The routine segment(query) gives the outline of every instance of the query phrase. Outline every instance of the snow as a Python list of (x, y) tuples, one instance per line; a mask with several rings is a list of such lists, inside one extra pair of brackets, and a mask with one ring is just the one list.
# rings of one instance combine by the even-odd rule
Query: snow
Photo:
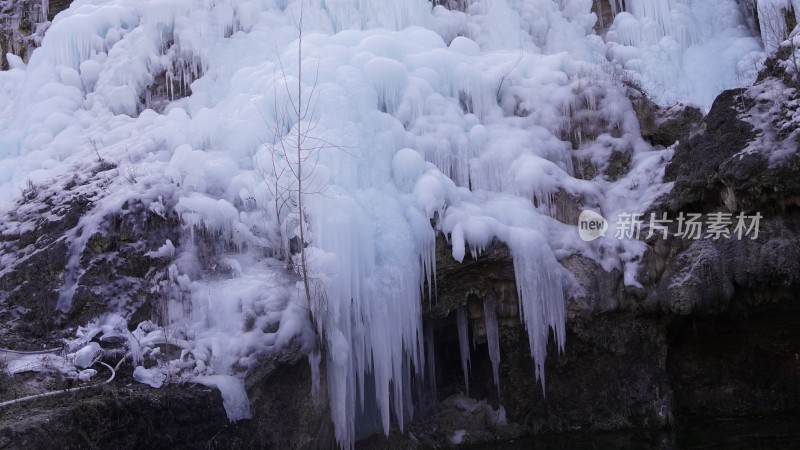
[(67, 359), (59, 355), (45, 354), (27, 354), (20, 357), (8, 361), (5, 370), (10, 374), (14, 374), (26, 372), (34, 372), (55, 373), (74, 378), (78, 374), (74, 365), (70, 363)]
[[(620, 211), (642, 211), (671, 187), (661, 181), (672, 149), (654, 149), (642, 140), (635, 113), (620, 81), (637, 81), (662, 103), (682, 98), (706, 106), (720, 89), (749, 82), (764, 53), (735, 2), (631, 1), (631, 10), (620, 13), (604, 38), (593, 33), (594, 18), (589, 0), (474, 0), (463, 12), (431, 7), (427, 0), (215, 1), (80, 0), (58, 15), (27, 65), (12, 57), (12, 70), (0, 73), (0, 211), (5, 215), (28, 182), (44, 187), (68, 173), (88, 183), (78, 189), (92, 201), (91, 209), (65, 237), (69, 253), (58, 309), (68, 313), (82, 272), (81, 259), (90, 236), (107, 228), (107, 218), (132, 201), (163, 217), (175, 211), (188, 232), (182, 242), (163, 242), (145, 250), (150, 257), (169, 259), (168, 269), (158, 275), (158, 318), (128, 330), (124, 312), (89, 323), (71, 346), (87, 361), (92, 338), (124, 337), (137, 380), (150, 385), (193, 380), (220, 388), (231, 420), (249, 416), (241, 381), (262, 360), (295, 344), (310, 355), (315, 390), (326, 375), (336, 440), (344, 448), (353, 447), (358, 406), (376, 403), (384, 433), (395, 419), (400, 428), (412, 416), (411, 379), (435, 378), (433, 343), (422, 330), (423, 291), (436, 301), (436, 238), (449, 241), (455, 261), (478, 256), (495, 241), (507, 244), (513, 257), (520, 311), (542, 389), (548, 338), (564, 348), (564, 272), (557, 260), (575, 253), (596, 259), (606, 270), (621, 269), (627, 285), (634, 285), (644, 243), (606, 238), (584, 243), (555, 198), (567, 194), (611, 220)], [(306, 160), (302, 213), (291, 206), (297, 204), (296, 153), (274, 154), (280, 139), (296, 135), (299, 126), (317, 145), (300, 153)], [(302, 284), (281, 259), (303, 225), (313, 298), (309, 305)], [(632, 170), (614, 182), (603, 173), (613, 151), (630, 154)], [(499, 360), (496, 319), (486, 298), (486, 322), (496, 383)], [(283, 114), (302, 90), (308, 113), (300, 122)], [(22, 220), (0, 222), (0, 234), (13, 235), (34, 225)], [(466, 313), (458, 318), (462, 357), (469, 356)], [(298, 69), (297, 21), (303, 4), (302, 75)], [(163, 81), (167, 98), (154, 98), (149, 86)], [(96, 173), (98, 158), (116, 164), (116, 169)], [(2, 256), (0, 273), (16, 263)], [(282, 209), (274, 200), (279, 194), (287, 201)], [(269, 185), (279, 178), (278, 195)]]
[[(796, 142), (799, 134), (797, 125), (800, 120), (797, 113), (786, 115), (786, 108), (791, 110), (797, 107), (799, 100), (785, 100), (791, 97), (795, 88), (788, 86), (781, 81), (768, 79), (758, 85), (748, 88), (745, 94), (760, 105), (740, 115), (741, 120), (753, 125), (754, 132), (758, 133), (760, 145), (752, 142), (736, 156), (742, 157), (746, 154), (760, 153), (769, 163), (769, 168), (779, 167), (787, 163), (797, 152)], [(783, 62), (789, 74), (794, 71), (793, 64), (791, 60)], [(796, 51), (787, 40), (781, 44)]]

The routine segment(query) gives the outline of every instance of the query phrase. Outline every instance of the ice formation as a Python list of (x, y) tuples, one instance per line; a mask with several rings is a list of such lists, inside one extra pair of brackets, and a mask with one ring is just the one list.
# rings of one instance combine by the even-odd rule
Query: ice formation
[[(28, 63), (11, 56), (11, 69), (0, 73), (0, 205), (5, 212), (28, 183), (42, 185), (63, 174), (89, 174), (98, 158), (116, 163), (116, 170), (86, 177), (92, 208), (66, 237), (71, 251), (58, 308), (67, 312), (81, 273), (80, 257), (90, 235), (106, 226), (102, 219), (134, 200), (158, 215), (173, 208), (189, 232), (183, 242), (163, 242), (149, 250), (151, 256), (170, 260), (169, 269), (159, 276), (159, 323), (142, 322), (135, 331), (98, 320), (87, 334), (120, 335), (128, 344), (138, 379), (153, 385), (168, 380), (194, 380), (221, 387), (233, 419), (250, 414), (238, 380), (262, 356), (296, 343), (311, 354), (314, 377), (326, 376), (337, 441), (345, 449), (354, 445), (357, 414), (376, 403), (385, 433), (394, 419), (401, 428), (412, 413), (411, 383), (435, 376), (433, 341), (423, 333), (421, 296), (425, 289), (435, 299), (435, 239), (449, 239), (453, 258), (477, 257), (496, 240), (509, 246), (514, 260), (520, 311), (543, 390), (547, 342), (552, 333), (559, 348), (564, 346), (565, 309), (560, 258), (577, 252), (625, 273), (625, 282), (633, 285), (644, 243), (604, 238), (584, 244), (558, 196), (577, 198), (612, 220), (619, 211), (644, 211), (652, 200), (670, 188), (660, 180), (672, 149), (653, 149), (644, 141), (621, 79), (634, 78), (663, 101), (680, 98), (706, 105), (721, 88), (749, 81), (764, 51), (735, 2), (663, 1), (627, 2), (629, 11), (612, 1), (619, 14), (604, 38), (595, 34), (591, 0), (472, 0), (451, 11), (423, 0), (104, 0), (78, 0), (56, 17)], [(305, 212), (292, 211), (296, 181), (282, 178), (296, 161), (289, 154), (276, 159), (271, 148), (303, 126), (321, 146), (306, 154), (310, 186), (304, 194)], [(305, 227), (313, 300), (308, 306), (301, 284), (275, 256), (288, 251), (300, 225)], [(204, 278), (202, 242), (209, 235), (218, 241), (228, 279)], [(631, 155), (631, 171), (614, 182), (602, 175), (614, 150)], [(495, 380), (499, 361), (497, 322), (487, 298), (486, 321)], [(310, 113), (300, 124), (285, 115), (285, 108), (303, 91)], [(31, 224), (0, 223), (1, 233), (14, 234)], [(301, 48), (297, 26), (303, 6), (302, 76), (297, 63)], [(466, 338), (466, 315), (459, 311), (459, 339)], [(159, 361), (156, 368), (144, 369), (145, 357)], [(315, 331), (307, 311), (317, 319)], [(318, 369), (324, 356), (326, 374)], [(0, 272), (12, 261), (0, 261)], [(181, 357), (167, 358), (170, 349)]]
[(497, 305), (494, 297), (489, 297), (484, 300), (484, 309), (487, 344), (490, 360), (492, 365), (493, 377), (494, 381), (499, 393), (500, 386), (499, 373), (500, 356), (499, 333), (499, 327), (496, 309)]
[[(690, 99), (708, 108), (718, 92), (724, 89), (749, 84), (754, 81), (764, 56), (762, 42), (757, 32), (747, 19), (749, 12), (745, 3), (734, 0), (708, 1), (686, 0), (641, 0), (643, 1), (612, 2), (618, 13), (608, 31), (606, 38), (611, 65), (605, 70), (628, 82), (640, 84), (658, 100), (664, 103), (671, 103), (683, 99)], [(769, 2), (758, 1), (759, 8)]]
[(755, 2), (755, 7), (757, 11), (759, 29), (763, 38), (764, 45), (769, 52), (775, 51), (782, 42), (787, 39), (794, 30), (787, 28), (787, 21), (794, 20), (795, 25), (800, 19), (800, 0), (762, 0)]

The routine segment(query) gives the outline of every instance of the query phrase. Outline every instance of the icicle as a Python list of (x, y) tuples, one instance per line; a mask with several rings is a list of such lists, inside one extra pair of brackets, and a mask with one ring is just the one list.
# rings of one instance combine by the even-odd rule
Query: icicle
[(560, 267), (545, 239), (537, 231), (516, 229), (512, 233), (510, 246), (513, 254), (515, 275), (519, 299), (519, 313), (528, 333), (531, 354), (535, 362), (535, 377), (542, 382), (543, 394), (545, 389), (544, 363), (546, 358), (549, 329), (553, 329), (559, 351), (563, 351), (565, 336), (565, 328), (566, 310), (563, 295)]
[(492, 363), (494, 382), (497, 387), (499, 397), (499, 368), (500, 358), (499, 335), (499, 329), (496, 309), (497, 305), (494, 297), (487, 297), (484, 301), (484, 308), (486, 331), (488, 349), (491, 363)]
[(610, 4), (613, 16), (615, 16), (620, 12), (624, 11), (624, 1), (622, 0), (610, 0), (609, 2)]
[(468, 320), (466, 308), (463, 306), (457, 309), (457, 321), (458, 335), (462, 367), (464, 376), (466, 395), (469, 396), (469, 376), (470, 356), (470, 352), (468, 334)]
[(42, 0), (41, 3), (41, 14), (36, 18), (36, 22), (43, 22), (48, 19), (49, 13), (49, 0)]
[[(413, 376), (421, 377), (424, 364), (420, 293), (424, 278), (418, 264), (427, 245), (432, 245), (433, 236), (417, 242), (416, 227), (402, 228), (372, 228), (373, 214), (392, 223), (406, 223), (402, 213), (388, 197), (372, 197), (367, 210), (349, 197), (318, 198), (309, 196), (308, 205), (314, 246), (307, 249), (307, 256), (324, 292), (325, 301), (312, 304), (313, 315), (326, 322), (318, 325), (318, 332), (326, 342), (326, 367), (328, 375), (331, 413), (339, 446), (352, 449), (354, 441), (355, 416), (358, 402), (375, 400), (384, 432), (390, 432), (390, 420), (393, 415), (401, 428), (413, 412), (409, 404)], [(374, 388), (364, 383), (364, 378), (374, 376)], [(423, 218), (412, 222), (422, 227)], [(415, 242), (426, 245), (415, 246)]]
[(794, 0), (761, 0), (756, 3), (760, 28), (763, 41), (767, 52), (774, 52), (783, 41), (787, 39), (789, 34), (792, 30), (787, 29), (787, 15), (790, 14), (794, 16), (796, 22), (800, 15), (800, 1)]
[(367, 78), (374, 86), (378, 95), (378, 107), (381, 111), (393, 114), (397, 109), (401, 99), (402, 92), (408, 84), (408, 75), (405, 66), (396, 61), (391, 59), (378, 57), (371, 60), (364, 66), (364, 71)]
[(330, 18), (335, 32), (339, 32), (348, 29), (364, 29), (372, 27), (379, 27), (397, 30), (414, 25), (424, 25), (430, 16), (430, 5), (427, 0), (412, 0), (389, 2), (382, 0), (322, 0), (322, 6)]

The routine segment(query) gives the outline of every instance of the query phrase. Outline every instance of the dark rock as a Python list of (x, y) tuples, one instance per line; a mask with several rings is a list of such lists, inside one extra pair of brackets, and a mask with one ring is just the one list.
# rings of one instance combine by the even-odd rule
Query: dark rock
[(250, 442), (258, 442), (261, 448), (302, 449), (329, 448), (335, 440), (328, 404), (328, 393), (323, 360), (321, 370), (320, 390), (315, 397), (312, 391), (312, 377), (305, 351), (295, 345), (275, 356), (265, 358), (259, 366), (248, 375), (246, 385), (253, 411), (254, 418), (249, 425), (250, 429), (248, 433)]
[(794, 324), (800, 323), (800, 311), (796, 309), (788, 312), (770, 311), (743, 316), (697, 317), (675, 322), (671, 328), (672, 341), (667, 366), (678, 405), (677, 414), (694, 420), (698, 418), (786, 414), (797, 414), (800, 410), (800, 363), (798, 359), (800, 348), (800, 333)]
[(242, 448), (243, 444), (238, 436), (239, 428), (229, 423), (218, 391), (196, 386), (171, 387), (155, 390), (143, 385), (136, 384), (129, 387), (110, 385), (45, 398), (4, 408), (0, 417), (0, 435), (3, 439), (4, 449), (59, 449), (104, 448), (126, 449), (143, 448)]
[(68, 8), (72, 2), (72, 0), (48, 0), (49, 7), (47, 20), (52, 21), (55, 16), (60, 12)]
[(430, 0), (434, 7), (440, 5), (450, 10), (459, 11), (465, 11), (469, 5), (469, 0)]
[(9, 53), (17, 56), (27, 63), (33, 50), (37, 47), (47, 27), (47, 12), (42, 9), (43, 3), (38, 0), (0, 0), (0, 70), (8, 70), (10, 66), (6, 54)]
[(626, 148), (624, 151), (616, 150), (612, 151), (609, 157), (605, 172), (606, 174), (606, 178), (610, 181), (616, 181), (629, 172), (631, 167), (632, 150)]
[[(775, 123), (779, 118), (789, 113), (785, 105), (773, 103), (756, 103), (754, 97), (766, 89), (775, 89), (777, 97), (788, 102), (792, 98), (782, 99), (777, 91), (786, 87), (774, 84), (723, 92), (715, 101), (708, 115), (701, 124), (701, 131), (677, 147), (673, 158), (665, 173), (666, 179), (675, 181), (675, 186), (664, 203), (671, 211), (705, 212), (724, 207), (729, 211), (754, 211), (760, 208), (765, 212), (782, 212), (789, 206), (797, 205), (800, 198), (800, 180), (795, 176), (800, 167), (800, 155), (795, 151), (785, 156), (786, 160), (780, 163), (769, 163), (773, 150), (785, 146), (798, 148), (796, 123)], [(760, 136), (771, 136), (783, 140), (776, 142), (765, 141), (753, 151), (741, 153)], [(743, 118), (759, 118), (766, 130), (754, 127)]]
[(446, 318), (458, 307), (466, 305), (470, 296), (482, 299), (491, 294), (500, 296), (501, 303), (508, 303), (516, 305), (516, 288), (513, 264), (509, 250), (504, 244), (496, 242), (491, 245), (476, 259), (467, 254), (461, 264), (452, 258), (452, 249), (441, 234), (436, 241), (437, 276), (435, 294), (433, 298), (427, 297), (428, 291), (424, 290), (423, 307), (423, 320)]
[(703, 118), (703, 112), (696, 106), (680, 103), (667, 108), (658, 105), (639, 89), (635, 87), (629, 87), (627, 91), (633, 107), (639, 121), (641, 134), (643, 138), (654, 146), (668, 147), (679, 141), (684, 142), (695, 133)]
[[(120, 304), (136, 309), (145, 303), (157, 301), (161, 293), (157, 283), (171, 261), (151, 258), (146, 253), (160, 247), (168, 239), (179, 243), (181, 229), (176, 215), (161, 216), (152, 212), (141, 202), (133, 203), (101, 220), (102, 225), (88, 238), (84, 248), (73, 249), (71, 243), (77, 241), (83, 230), (79, 224), (82, 217), (93, 213), (96, 186), (91, 182), (97, 173), (78, 182), (73, 179), (64, 181), (73, 185), (68, 191), (61, 183), (36, 187), (36, 201), (23, 199), (5, 221), (9, 226), (16, 224), (25, 231), (17, 235), (5, 235), (0, 244), (0, 256), (12, 262), (0, 275), (0, 317), (6, 321), (0, 332), (0, 347), (24, 350), (35, 341), (38, 345), (57, 346), (69, 330), (110, 311), (128, 313), (135, 311), (116, 311)], [(65, 313), (55, 309), (60, 295), (71, 281), (75, 284), (71, 309)], [(80, 259), (80, 267), (70, 268), (70, 260), (77, 255)]]
[(610, 0), (594, 0), (592, 3), (592, 12), (595, 13), (598, 19), (593, 28), (600, 34), (604, 33), (609, 28), (613, 22), (614, 18), (613, 10), (611, 6)]

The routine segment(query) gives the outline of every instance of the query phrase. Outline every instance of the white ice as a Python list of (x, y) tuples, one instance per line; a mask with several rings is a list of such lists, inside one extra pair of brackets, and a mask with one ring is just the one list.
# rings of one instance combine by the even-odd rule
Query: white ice
[[(435, 302), (435, 239), (448, 239), (455, 260), (479, 255), (496, 240), (511, 247), (523, 320), (542, 387), (548, 338), (563, 347), (565, 310), (560, 259), (576, 252), (624, 272), (626, 284), (635, 284), (643, 243), (604, 239), (584, 244), (554, 199), (559, 193), (577, 198), (608, 216), (623, 210), (641, 210), (670, 187), (661, 180), (672, 150), (655, 150), (645, 143), (619, 77), (633, 77), (664, 102), (682, 98), (705, 106), (719, 89), (752, 79), (750, 68), (763, 58), (762, 47), (730, 0), (711, 9), (708, 2), (670, 2), (668, 9), (651, 1), (619, 15), (604, 39), (593, 32), (594, 18), (589, 0), (475, 0), (463, 12), (431, 7), (425, 0), (264, 0), (99, 0), (77, 1), (57, 16), (27, 65), (12, 58), (12, 68), (0, 74), (0, 209), (5, 214), (28, 184), (47, 187), (60, 177), (75, 174), (87, 183), (76, 188), (92, 200), (92, 208), (65, 237), (70, 250), (59, 307), (67, 312), (82, 272), (81, 256), (91, 234), (107, 227), (106, 218), (127, 202), (140, 202), (155, 215), (176, 211), (187, 230), (185, 241), (160, 243), (144, 251), (170, 262), (159, 281), (158, 323), (141, 323), (132, 334), (124, 327), (96, 322), (88, 328), (125, 336), (140, 380), (151, 385), (203, 377), (226, 392), (231, 418), (247, 416), (237, 383), (262, 359), (294, 343), (309, 353), (315, 348), (315, 332), (324, 344), (331, 414), (340, 446), (353, 447), (357, 406), (366, 401), (377, 403), (385, 433), (394, 417), (400, 428), (411, 415), (410, 386), (413, 377), (425, 378), (421, 296), (425, 288)], [(297, 102), (298, 82), (311, 109), (303, 125), (324, 145), (308, 155), (309, 189), (303, 194), (313, 301), (309, 306), (296, 279), (275, 256), (287, 248), (299, 225), (298, 211), (276, 210), (269, 180), (290, 167), (295, 157), (272, 159), (277, 124), (285, 135), (299, 126), (281, 115), (289, 99)], [(613, 150), (630, 152), (633, 170), (617, 181), (582, 174), (586, 166), (604, 169)], [(147, 89), (159, 76), (168, 81), (169, 93), (160, 107)], [(0, 223), (0, 233), (11, 236), (34, 226), (21, 219)], [(222, 249), (214, 261), (205, 260), (202, 236), (213, 236)], [(297, 23), (303, 4), (302, 76), (298, 69)], [(93, 175), (98, 158), (115, 163), (116, 169)], [(181, 358), (167, 361), (163, 348), (180, 350)], [(0, 274), (16, 261), (0, 257)], [(316, 331), (309, 322), (309, 309), (318, 319)], [(144, 370), (145, 357), (156, 366)], [(211, 265), (220, 276), (208, 277)]]

